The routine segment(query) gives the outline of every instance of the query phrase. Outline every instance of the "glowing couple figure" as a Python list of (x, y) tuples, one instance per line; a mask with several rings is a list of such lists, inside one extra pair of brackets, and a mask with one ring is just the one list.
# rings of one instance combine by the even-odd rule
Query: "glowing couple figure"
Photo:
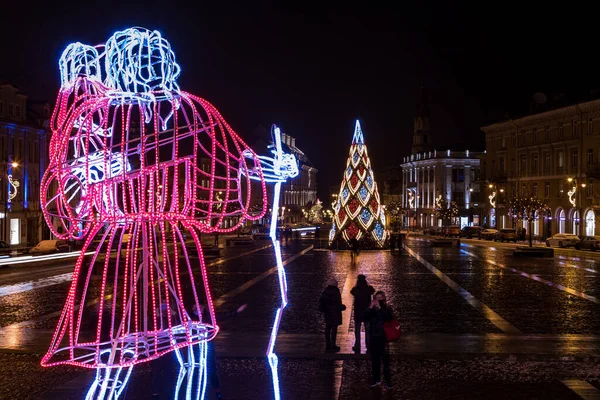
[[(214, 338), (218, 330), (198, 233), (224, 233), (234, 231), (246, 220), (256, 220), (263, 216), (267, 207), (265, 181), (284, 180), (282, 173), (290, 159), (280, 152), (273, 157), (259, 157), (243, 142), (212, 105), (205, 100), (179, 89), (176, 79), (181, 72), (169, 43), (156, 31), (132, 28), (114, 34), (104, 45), (93, 46), (77, 43), (68, 46), (60, 59), (61, 85), (51, 123), (53, 133), (50, 145), (49, 165), (41, 185), (41, 198), (47, 223), (57, 238), (82, 240), (84, 244), (75, 265), (72, 284), (48, 352), (42, 359), (42, 366), (65, 364), (97, 369), (97, 377), (87, 395), (87, 399), (116, 399), (122, 394), (134, 366), (174, 352), (181, 366), (176, 396), (186, 379), (185, 397), (203, 399), (206, 386), (206, 343)], [(252, 189), (263, 194), (263, 210), (257, 215), (248, 214)], [(203, 304), (208, 308), (210, 318), (206, 320), (192, 312)], [(190, 256), (189, 246), (197, 248), (198, 260)], [(89, 261), (83, 256), (98, 243)], [(185, 237), (190, 237), (193, 243), (185, 243)]]

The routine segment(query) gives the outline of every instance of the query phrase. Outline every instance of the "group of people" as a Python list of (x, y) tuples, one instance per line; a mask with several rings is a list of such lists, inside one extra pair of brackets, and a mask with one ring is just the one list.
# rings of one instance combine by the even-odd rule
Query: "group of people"
[[(364, 326), (366, 351), (370, 355), (372, 370), (372, 387), (382, 385), (381, 374), (381, 368), (383, 364), (384, 383), (386, 388), (392, 387), (389, 353), (389, 347), (386, 339), (384, 326), (385, 322), (394, 319), (392, 308), (387, 303), (385, 293), (381, 291), (376, 291), (367, 281), (366, 276), (361, 274), (357, 278), (357, 282), (350, 292), (354, 299), (353, 311), (355, 340), (353, 350), (355, 354), (361, 354), (361, 326)], [(325, 339), (327, 352), (337, 352), (341, 349), (336, 343), (338, 326), (342, 324), (342, 312), (346, 310), (346, 306), (342, 302), (337, 280), (331, 278), (328, 283), (319, 301), (319, 310), (324, 314), (325, 324)]]

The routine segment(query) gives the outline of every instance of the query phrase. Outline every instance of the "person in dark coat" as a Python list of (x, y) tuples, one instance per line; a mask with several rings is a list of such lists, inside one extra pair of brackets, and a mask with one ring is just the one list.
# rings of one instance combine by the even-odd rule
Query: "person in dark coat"
[(383, 362), (383, 367), (385, 383), (386, 388), (392, 388), (389, 354), (389, 347), (386, 342), (384, 323), (394, 318), (392, 308), (387, 304), (384, 292), (377, 291), (369, 307), (364, 314), (364, 319), (369, 322), (369, 337), (370, 353), (372, 368), (372, 387), (381, 385), (381, 365)]
[(326, 351), (338, 351), (341, 349), (336, 345), (337, 331), (337, 327), (342, 324), (342, 313), (347, 307), (343, 304), (342, 304), (340, 291), (338, 287), (338, 282), (334, 279), (330, 279), (319, 301), (319, 310), (324, 313), (325, 327)]
[(360, 245), (359, 241), (355, 238), (353, 238), (349, 241), (349, 245), (351, 252), (351, 258), (352, 266), (355, 266), (358, 260), (358, 256), (360, 251)]
[(365, 339), (367, 352), (369, 348), (369, 328), (368, 321), (364, 320), (363, 317), (370, 305), (371, 297), (375, 291), (373, 287), (368, 284), (365, 275), (359, 274), (357, 281), (356, 286), (351, 289), (351, 293), (354, 298), (354, 320), (355, 342), (353, 349), (354, 352), (360, 354), (361, 350), (360, 333), (362, 323), (365, 327)]

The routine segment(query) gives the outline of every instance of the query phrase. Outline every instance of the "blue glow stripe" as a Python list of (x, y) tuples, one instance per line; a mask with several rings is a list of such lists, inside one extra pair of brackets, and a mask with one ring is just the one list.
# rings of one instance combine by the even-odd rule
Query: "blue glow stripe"
[(66, 282), (70, 282), (72, 279), (73, 273), (67, 273), (59, 275), (21, 283), (12, 285), (2, 286), (0, 288), (0, 297), (16, 294), (40, 288), (55, 285)]

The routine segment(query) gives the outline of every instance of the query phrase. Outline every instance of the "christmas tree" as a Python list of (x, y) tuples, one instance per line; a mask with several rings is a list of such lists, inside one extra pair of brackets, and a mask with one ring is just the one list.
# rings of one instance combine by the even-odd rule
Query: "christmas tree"
[(331, 243), (342, 237), (347, 243), (352, 239), (362, 240), (368, 245), (373, 245), (379, 248), (383, 246), (386, 239), (385, 218), (371, 165), (360, 124), (357, 119), (354, 134), (345, 171), (343, 177), (338, 198), (334, 205), (334, 216), (329, 238)]

